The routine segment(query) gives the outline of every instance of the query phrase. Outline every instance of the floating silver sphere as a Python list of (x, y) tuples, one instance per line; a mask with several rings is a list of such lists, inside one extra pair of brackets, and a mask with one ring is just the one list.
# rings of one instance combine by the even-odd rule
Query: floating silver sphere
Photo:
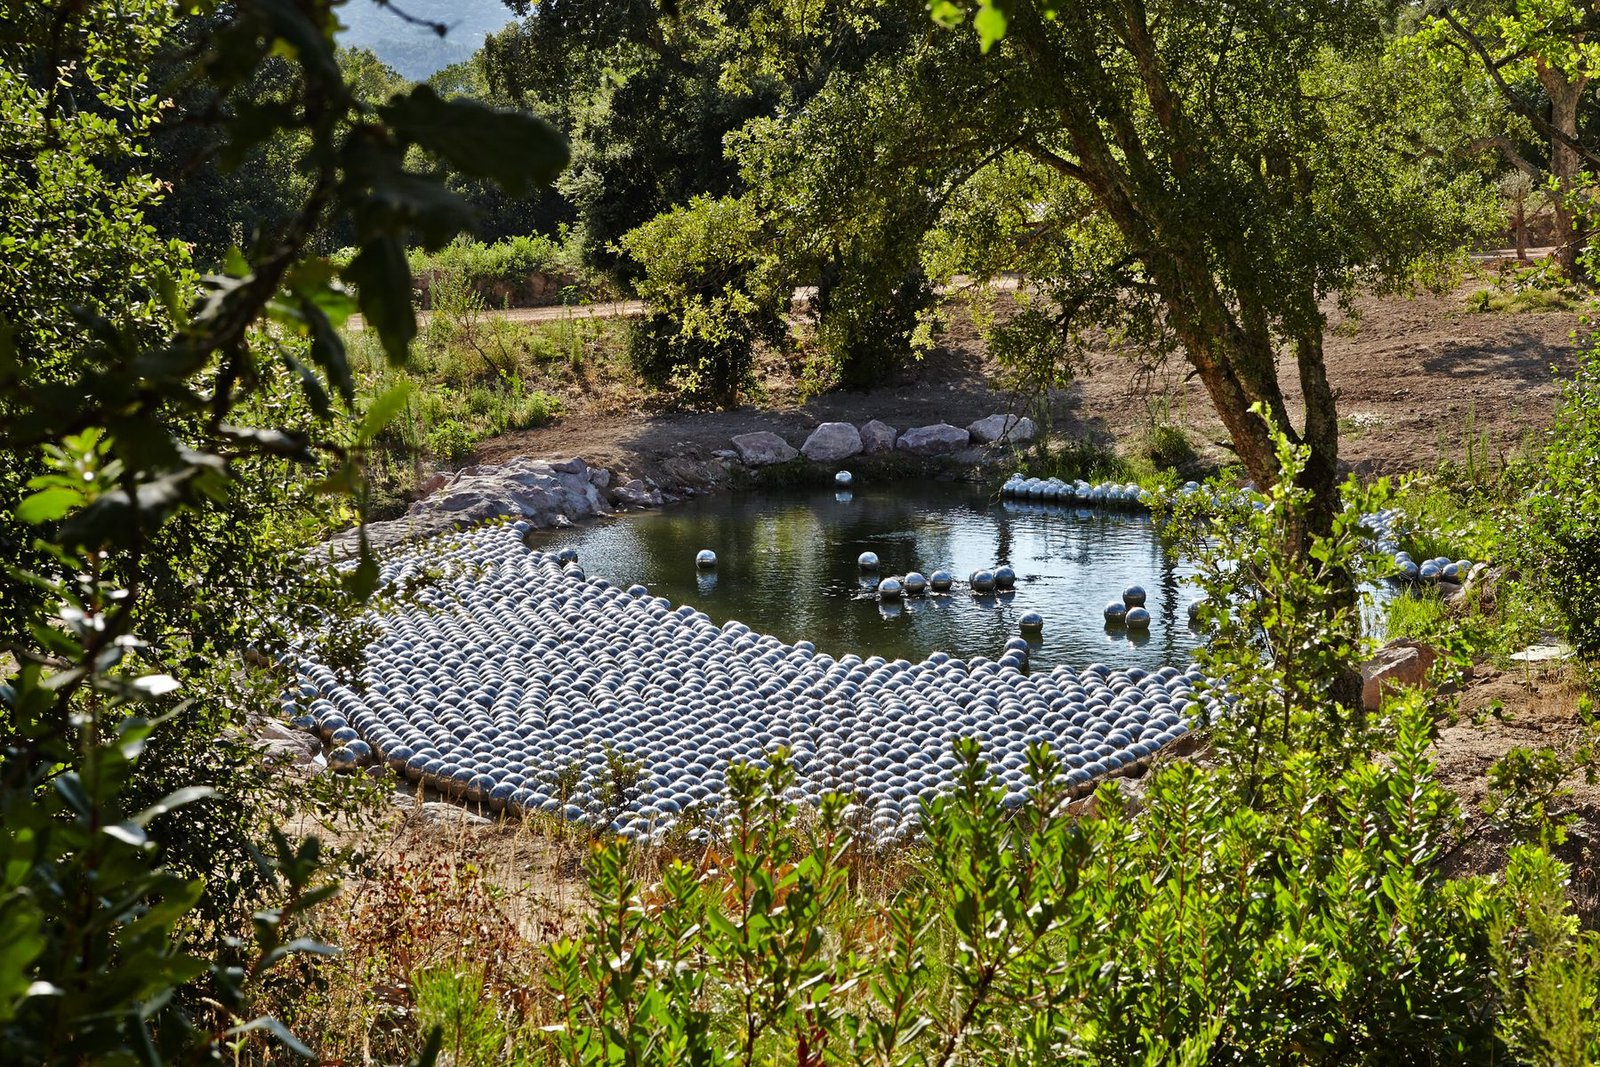
[(1125, 605), (1132, 607), (1142, 606), (1146, 603), (1147, 595), (1143, 587), (1136, 584), (1126, 588), (1122, 594)]
[(867, 551), (860, 554), (858, 558), (858, 565), (861, 570), (868, 571), (877, 570), (879, 566), (879, 559), (876, 553)]
[(877, 587), (877, 593), (880, 598), (892, 600), (901, 598), (906, 588), (899, 579), (891, 576), (883, 579)]
[(1143, 607), (1136, 606), (1128, 609), (1124, 617), (1124, 624), (1131, 629), (1147, 629), (1151, 621), (1151, 616), (1149, 611)]
[(1398, 565), (1398, 576), (1407, 581), (1418, 581), (1421, 575), (1420, 569), (1416, 563), (1409, 559), (1401, 561)]
[(996, 585), (995, 573), (986, 569), (980, 569), (973, 572), (969, 577), (969, 583), (973, 591), (977, 593), (985, 593), (993, 591)]
[(1122, 601), (1114, 601), (1107, 604), (1104, 610), (1104, 616), (1107, 622), (1115, 624), (1122, 624), (1127, 613), (1127, 607)]
[(1041, 632), (1045, 621), (1040, 613), (1034, 612), (1027, 612), (1019, 619), (1019, 629), (1025, 632)]
[(940, 569), (933, 572), (929, 578), (929, 583), (932, 589), (937, 592), (947, 592), (953, 587), (953, 576), (947, 571)]
[(557, 552), (556, 557), (557, 562), (564, 564), (577, 562), (578, 556), (577, 550), (571, 547), (566, 547)]
[(842, 470), (837, 472), (834, 479), (837, 486), (846, 487), (851, 485), (853, 481), (853, 476), (851, 472), (847, 470)]
[(717, 558), (715, 552), (708, 549), (704, 549), (699, 552), (696, 557), (696, 564), (698, 568), (706, 569), (713, 568), (717, 565)]
[(906, 574), (903, 580), (905, 592), (910, 595), (917, 595), (922, 593), (928, 588), (928, 579), (919, 572), (912, 571)]
[(1431, 560), (1422, 564), (1419, 570), (1419, 576), (1420, 580), (1430, 582), (1438, 580), (1441, 574), (1441, 567), (1435, 562)]
[(1010, 589), (1015, 585), (1016, 575), (1014, 569), (1008, 565), (1001, 565), (994, 570), (995, 586), (1000, 589)]

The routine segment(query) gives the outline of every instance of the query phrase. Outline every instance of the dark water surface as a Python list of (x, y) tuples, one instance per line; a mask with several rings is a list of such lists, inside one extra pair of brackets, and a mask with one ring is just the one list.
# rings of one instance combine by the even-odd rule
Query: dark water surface
[[(1042, 638), (1032, 639), (1031, 668), (1100, 662), (1115, 666), (1183, 666), (1200, 638), (1189, 628), (1187, 609), (1199, 592), (1182, 580), (1191, 569), (1164, 549), (1144, 515), (997, 500), (973, 485), (924, 483), (844, 492), (808, 490), (724, 493), (576, 529), (538, 534), (529, 543), (544, 551), (574, 546), (587, 573), (623, 587), (639, 582), (676, 605), (691, 604), (720, 624), (732, 618), (789, 642), (811, 640), (821, 652), (919, 661), (933, 651), (998, 658), (1024, 612), (1037, 611), (1046, 619)], [(950, 593), (880, 603), (857, 567), (858, 556), (869, 549), (881, 558), (880, 576), (947, 569), (959, 582)], [(1132, 583), (1145, 587), (1153, 622), (1145, 635), (1105, 627), (1102, 608)], [(974, 597), (964, 584), (971, 570), (1009, 563), (1019, 575), (1014, 592)], [(718, 555), (715, 571), (697, 571), (694, 556), (707, 547)]]

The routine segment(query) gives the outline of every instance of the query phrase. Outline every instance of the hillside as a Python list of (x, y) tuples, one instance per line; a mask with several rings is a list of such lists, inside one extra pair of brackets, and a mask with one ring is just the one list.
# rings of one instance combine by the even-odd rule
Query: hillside
[(386, 63), (411, 80), (423, 80), (444, 67), (465, 60), (481, 46), (484, 38), (513, 19), (512, 11), (500, 0), (410, 0), (400, 8), (409, 16), (449, 26), (449, 32), (442, 38), (426, 26), (416, 25), (370, 0), (355, 0), (338, 11), (348, 29), (339, 36), (341, 45), (370, 48)]

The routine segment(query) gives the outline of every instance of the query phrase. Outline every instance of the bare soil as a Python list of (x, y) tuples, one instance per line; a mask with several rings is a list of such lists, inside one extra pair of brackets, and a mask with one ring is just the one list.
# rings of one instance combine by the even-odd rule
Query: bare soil
[[(1357, 299), (1352, 315), (1330, 309), (1326, 364), (1340, 406), (1342, 462), (1364, 476), (1395, 475), (1463, 458), (1469, 445), (1492, 456), (1511, 454), (1549, 425), (1558, 391), (1554, 373), (1570, 370), (1578, 315), (1558, 312), (1483, 313), (1467, 311), (1465, 297), (1477, 284), (1445, 295)], [(693, 485), (716, 451), (730, 449), (732, 436), (763, 430), (777, 432), (797, 447), (819, 422), (881, 420), (900, 429), (942, 421), (962, 426), (991, 413), (1022, 409), (1024, 400), (1008, 388), (1004, 371), (990, 356), (963, 303), (947, 305), (950, 322), (937, 348), (883, 386), (867, 392), (838, 392), (803, 399), (795, 369), (773, 358), (762, 367), (758, 402), (719, 412), (651, 410), (654, 400), (618, 365), (550, 386), (562, 390), (569, 414), (551, 426), (499, 436), (480, 445), (478, 460), (493, 463), (517, 455), (582, 456), (587, 460), (667, 485)], [(1178, 358), (1151, 372), (1110, 351), (1091, 354), (1070, 385), (1048, 397), (1054, 431), (1059, 436), (1091, 439), (1129, 453), (1140, 450), (1153, 421), (1181, 424), (1204, 461), (1217, 466), (1232, 459), (1226, 435), (1200, 382)], [(1280, 372), (1296, 419), (1299, 390), (1292, 360)]]

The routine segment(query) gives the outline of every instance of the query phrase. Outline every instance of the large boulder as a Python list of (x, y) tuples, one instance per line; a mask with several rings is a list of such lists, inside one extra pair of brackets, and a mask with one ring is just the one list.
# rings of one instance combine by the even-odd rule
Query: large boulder
[(749, 466), (760, 466), (793, 461), (800, 454), (780, 436), (767, 430), (753, 433), (735, 436), (732, 441), (742, 461)]
[(900, 435), (895, 447), (918, 456), (944, 455), (962, 450), (968, 446), (970, 439), (969, 431), (945, 423), (913, 428)]
[(1362, 699), (1364, 707), (1371, 711), (1379, 710), (1384, 694), (1390, 689), (1420, 685), (1426, 678), (1437, 658), (1437, 653), (1425, 643), (1407, 639), (1399, 639), (1386, 644), (1362, 669), (1363, 686)]
[(824, 422), (816, 428), (801, 447), (800, 452), (810, 461), (822, 463), (831, 463), (862, 453), (863, 443), (860, 434), (852, 424), (840, 422)]
[(862, 451), (866, 454), (879, 454), (893, 451), (899, 434), (892, 426), (874, 419), (862, 426), (859, 432), (862, 445)]
[(1017, 445), (1032, 441), (1037, 435), (1036, 425), (1029, 417), (1010, 414), (995, 414), (972, 423), (967, 429), (974, 443), (987, 444), (998, 442)]

